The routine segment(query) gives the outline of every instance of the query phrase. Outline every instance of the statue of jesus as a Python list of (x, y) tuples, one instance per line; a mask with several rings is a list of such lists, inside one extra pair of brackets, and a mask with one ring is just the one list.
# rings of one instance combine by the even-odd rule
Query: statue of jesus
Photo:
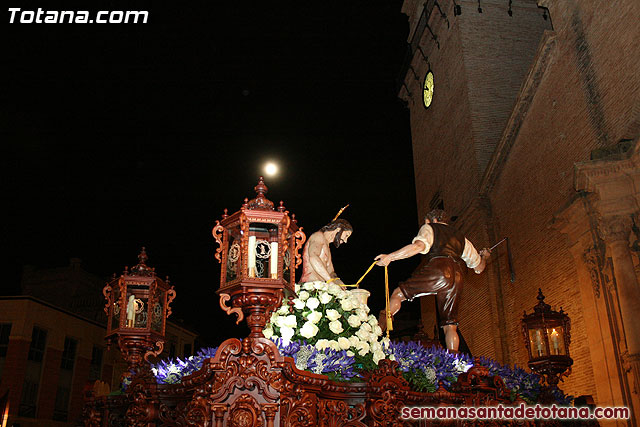
[(329, 244), (333, 243), (336, 248), (347, 241), (353, 230), (351, 224), (347, 221), (343, 219), (335, 219), (310, 236), (303, 250), (303, 270), (300, 283), (316, 281), (322, 281), (328, 283), (335, 283), (339, 285), (344, 286), (343, 282), (336, 273), (333, 266)]

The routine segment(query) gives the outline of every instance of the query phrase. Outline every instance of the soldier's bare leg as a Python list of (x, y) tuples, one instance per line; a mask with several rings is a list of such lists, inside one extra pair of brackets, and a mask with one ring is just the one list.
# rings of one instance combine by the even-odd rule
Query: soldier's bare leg
[(450, 324), (452, 325), (446, 325), (443, 327), (445, 335), (445, 340), (447, 347), (447, 349), (452, 350), (457, 352), (459, 347), (459, 337), (457, 331), (457, 325)]
[[(401, 307), (401, 303), (406, 300), (406, 299), (402, 291), (401, 291), (399, 287), (395, 289), (390, 298), (390, 310), (392, 317), (399, 311)], [(385, 332), (386, 328), (386, 310), (381, 310), (379, 317), (379, 325)]]

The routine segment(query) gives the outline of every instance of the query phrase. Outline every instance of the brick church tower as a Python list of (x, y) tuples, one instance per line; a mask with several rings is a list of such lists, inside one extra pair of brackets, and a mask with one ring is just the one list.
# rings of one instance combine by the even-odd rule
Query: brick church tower
[[(410, 112), (419, 224), (427, 211), (440, 206), (455, 218), (454, 224), (480, 249), (509, 236), (517, 282), (510, 283), (504, 247), (495, 250), (484, 275), (468, 274), (460, 308), (460, 327), (473, 354), (491, 356), (502, 362), (526, 366), (527, 359), (520, 322), (524, 310), (531, 311), (539, 287), (556, 310), (562, 306), (572, 319), (571, 354), (574, 360), (573, 371), (561, 386), (569, 395), (592, 395), (599, 406), (627, 406), (632, 408), (634, 426), (640, 424), (640, 333), (634, 324), (640, 316), (640, 100), (640, 1), (620, 0), (610, 2), (542, 0), (405, 0), (402, 11), (407, 15), (410, 28), (407, 60), (400, 76), (399, 97), (406, 102)], [(434, 323), (434, 302), (429, 296), (421, 300), (424, 326), (429, 333)]]

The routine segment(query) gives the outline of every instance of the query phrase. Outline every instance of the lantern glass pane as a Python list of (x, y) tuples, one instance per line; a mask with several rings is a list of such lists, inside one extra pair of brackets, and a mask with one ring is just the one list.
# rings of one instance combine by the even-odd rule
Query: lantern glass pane
[(136, 312), (135, 323), (135, 328), (147, 328), (148, 326), (147, 322), (148, 322), (148, 298), (140, 298), (135, 301), (139, 302), (139, 308)]
[(563, 327), (561, 326), (556, 326), (547, 328), (547, 334), (549, 338), (549, 346), (551, 355), (566, 355), (565, 343)]
[(120, 302), (121, 296), (119, 286), (120, 285), (116, 283), (113, 287), (112, 292), (113, 290), (113, 297), (112, 312), (111, 329), (114, 330), (120, 328), (120, 318), (122, 310), (121, 305), (121, 300)]
[(161, 289), (156, 288), (154, 294), (154, 302), (153, 307), (151, 312), (152, 314), (151, 329), (159, 333), (162, 333), (163, 318), (164, 299), (165, 294)]
[(242, 258), (240, 231), (239, 227), (231, 227), (228, 232), (227, 251), (226, 274), (226, 282), (230, 282), (236, 279), (239, 275)]
[(546, 348), (543, 329), (529, 329), (529, 337), (531, 349), (532, 357), (535, 358), (547, 356), (547, 350)]
[(247, 254), (248, 258), (248, 277), (267, 278), (277, 278), (277, 260), (279, 251), (278, 248), (278, 229), (276, 224), (262, 223), (251, 223), (249, 229), (249, 234)]

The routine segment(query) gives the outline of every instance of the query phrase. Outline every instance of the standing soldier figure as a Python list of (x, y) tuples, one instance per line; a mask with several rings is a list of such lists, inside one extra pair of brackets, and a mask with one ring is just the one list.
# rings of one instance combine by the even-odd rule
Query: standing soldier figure
[[(381, 254), (376, 257), (377, 265), (387, 267), (391, 262), (424, 253), (426, 260), (422, 267), (410, 278), (395, 289), (390, 299), (390, 310), (392, 317), (400, 310), (402, 301), (408, 300), (427, 295), (436, 295), (437, 303), (440, 319), (440, 325), (444, 330), (447, 349), (454, 351), (458, 351), (459, 341), (457, 330), (458, 321), (457, 317), (459, 297), (462, 290), (465, 265), (479, 275), (486, 267), (486, 260), (490, 255), (490, 250), (486, 248), (478, 252), (468, 239), (454, 227), (446, 223), (446, 213), (442, 210), (436, 209), (425, 215), (425, 223), (420, 229), (412, 243), (390, 254)], [(384, 327), (386, 311), (381, 312), (380, 325)]]

